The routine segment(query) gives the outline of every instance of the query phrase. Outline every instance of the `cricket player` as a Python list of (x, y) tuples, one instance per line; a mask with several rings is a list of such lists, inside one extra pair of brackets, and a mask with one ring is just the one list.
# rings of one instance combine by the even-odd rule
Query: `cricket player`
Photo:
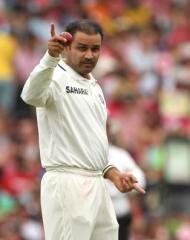
[(144, 193), (144, 189), (139, 186), (136, 179), (133, 175), (121, 172), (114, 166), (108, 164), (108, 143), (106, 131), (106, 126), (107, 114), (105, 100), (101, 89), (91, 73), (97, 62), (99, 57), (103, 38), (103, 33), (101, 27), (95, 22), (88, 20), (78, 20), (70, 23), (64, 30), (72, 35), (72, 43), (66, 36), (66, 32), (57, 35), (54, 24), (51, 24), (51, 37), (48, 42), (48, 49), (41, 61), (34, 69), (26, 82), (21, 95), (22, 99), (27, 103), (36, 107), (39, 136), (39, 141), (42, 167), (46, 170), (41, 182), (41, 201), (42, 215), (46, 240), (118, 240), (118, 225), (108, 190), (106, 189), (104, 178), (108, 178), (112, 181), (119, 191), (126, 192), (135, 189), (140, 192)]

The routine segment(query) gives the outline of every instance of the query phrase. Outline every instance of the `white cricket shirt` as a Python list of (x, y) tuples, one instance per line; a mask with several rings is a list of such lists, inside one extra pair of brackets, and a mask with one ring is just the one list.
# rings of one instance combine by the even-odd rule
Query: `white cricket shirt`
[(108, 144), (106, 129), (107, 112), (104, 97), (101, 88), (91, 74), (89, 80), (78, 74), (61, 59), (52, 57), (46, 52), (39, 65), (37, 65), (30, 75), (24, 86), (21, 96), (24, 101), (29, 104), (37, 107), (37, 116), (41, 162), (43, 167), (47, 167), (66, 166), (92, 170), (103, 170), (106, 166), (108, 162), (107, 158)]

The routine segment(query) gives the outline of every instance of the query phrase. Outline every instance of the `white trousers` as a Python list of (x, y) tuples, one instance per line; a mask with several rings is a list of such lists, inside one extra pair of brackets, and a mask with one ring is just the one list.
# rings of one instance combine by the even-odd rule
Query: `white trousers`
[(45, 240), (118, 240), (118, 224), (116, 218), (115, 213), (108, 190), (106, 188), (104, 179), (102, 175), (94, 173), (90, 173), (85, 171), (77, 172), (70, 172), (63, 170), (60, 171), (56, 170), (46, 171), (41, 182), (41, 203), (42, 213), (45, 235)]

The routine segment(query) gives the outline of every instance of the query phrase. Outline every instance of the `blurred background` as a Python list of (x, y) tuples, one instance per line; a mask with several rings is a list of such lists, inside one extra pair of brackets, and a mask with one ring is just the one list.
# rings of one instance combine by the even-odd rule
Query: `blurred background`
[(69, 21), (80, 18), (90, 18), (100, 22), (105, 32), (105, 36), (101, 56), (94, 73), (102, 87), (104, 92), (114, 133), (114, 143), (128, 151), (145, 173), (147, 184), (147, 192), (145, 196), (130, 194), (132, 219), (130, 240), (190, 240), (190, 93), (190, 0), (182, 0), (81, 0), (0, 0), (0, 240), (44, 240), (40, 208), (40, 182), (43, 172), (40, 163), (35, 112), (34, 108), (24, 104), (20, 98), (20, 94), (22, 87), (33, 68), (39, 61), (46, 51), (51, 21), (56, 24), (57, 32), (63, 31), (65, 26)]

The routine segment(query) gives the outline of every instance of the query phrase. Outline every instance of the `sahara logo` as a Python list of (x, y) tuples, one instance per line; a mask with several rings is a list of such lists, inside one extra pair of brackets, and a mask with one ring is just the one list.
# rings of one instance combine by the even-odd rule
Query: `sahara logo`
[(79, 94), (88, 95), (88, 90), (84, 88), (79, 88), (70, 86), (66, 86), (66, 93), (75, 94)]

